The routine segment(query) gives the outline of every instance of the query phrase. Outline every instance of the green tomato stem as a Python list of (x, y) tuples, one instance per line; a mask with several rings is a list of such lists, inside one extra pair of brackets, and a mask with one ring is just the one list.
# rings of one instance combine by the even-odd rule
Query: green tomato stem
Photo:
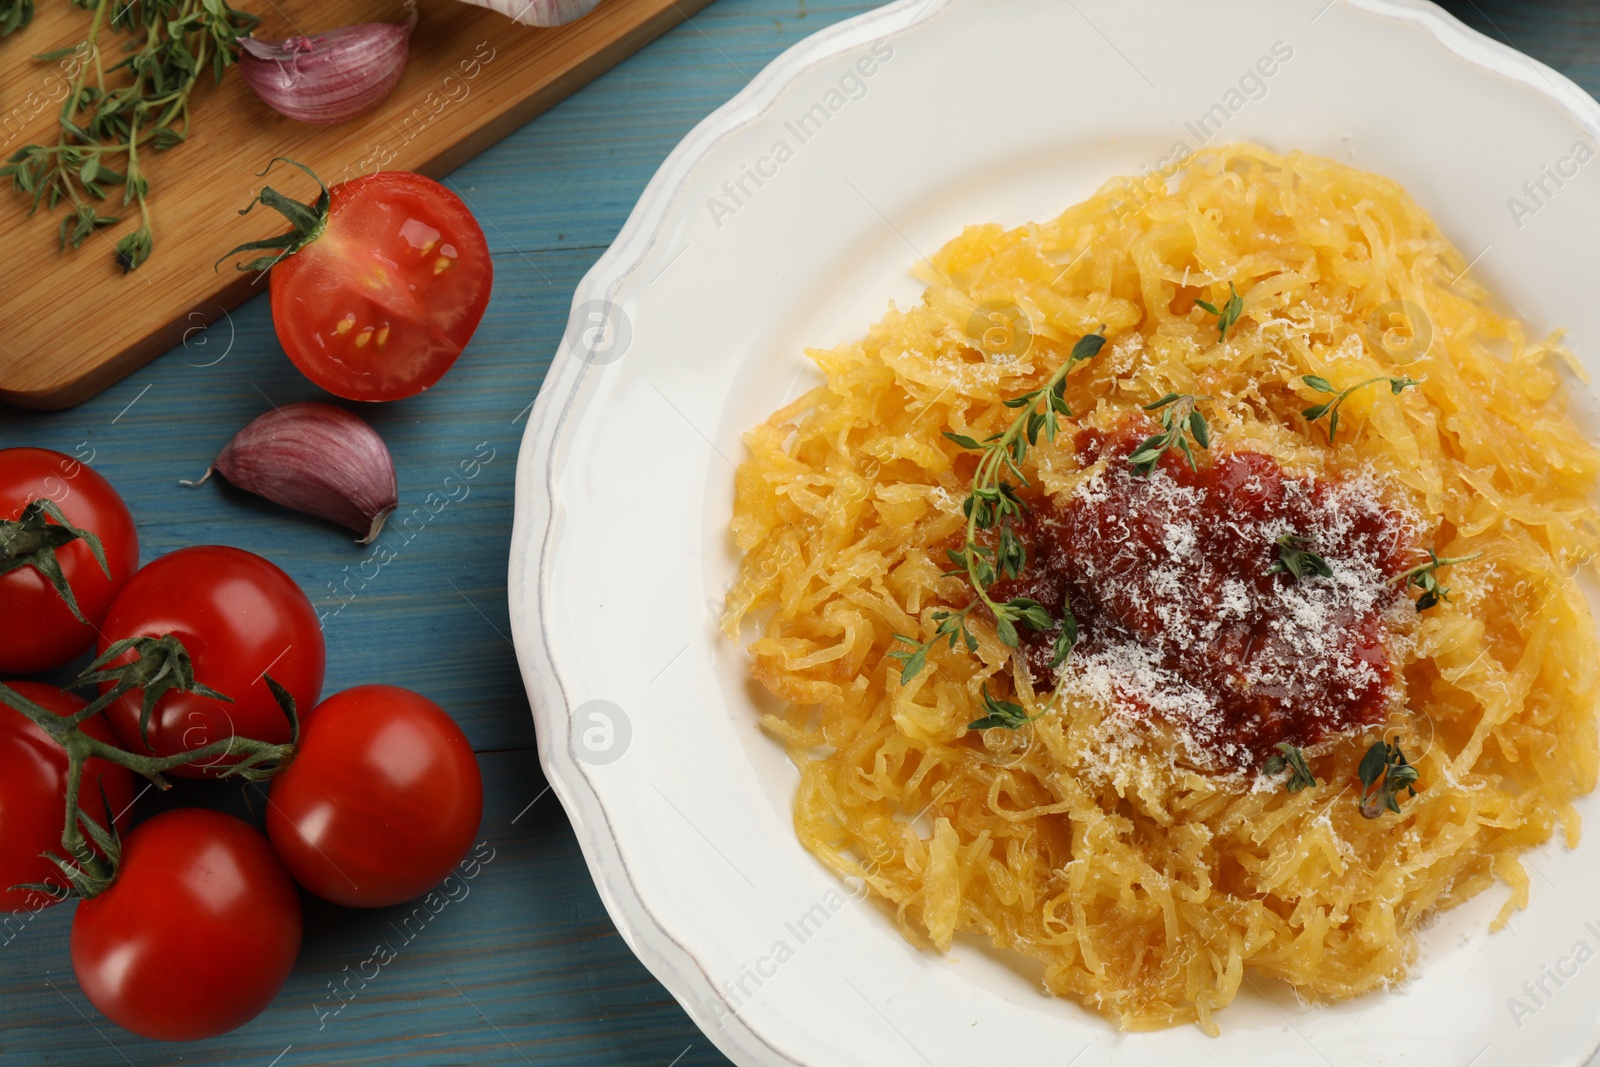
[[(47, 734), (67, 755), (68, 765), (65, 814), (61, 844), (67, 862), (75, 866), (75, 870), (65, 870), (77, 896), (88, 900), (114, 882), (118, 855), (102, 856), (86, 841), (83, 830), (84, 815), (78, 803), (86, 763), (96, 758), (134, 771), (164, 791), (171, 786), (164, 774), (186, 765), (206, 762), (219, 757), (240, 756), (239, 761), (221, 771), (220, 777), (239, 777), (252, 781), (266, 780), (288, 768), (298, 746), (299, 726), (293, 700), (271, 677), (265, 678), (290, 719), (293, 737), (287, 745), (231, 736), (190, 751), (164, 757), (137, 754), (100, 740), (82, 729), (82, 724), (132, 688), (138, 688), (132, 672), (86, 708), (69, 716), (57, 715), (0, 682), (0, 702), (28, 719)], [(120, 813), (107, 810), (108, 830), (115, 838), (115, 822)]]

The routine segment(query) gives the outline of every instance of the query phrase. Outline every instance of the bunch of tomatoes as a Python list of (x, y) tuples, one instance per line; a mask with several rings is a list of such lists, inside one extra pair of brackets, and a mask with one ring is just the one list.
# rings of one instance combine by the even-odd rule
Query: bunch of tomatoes
[[(0, 912), (26, 912), (78, 897), (71, 933), (73, 971), (90, 1001), (115, 1024), (153, 1039), (192, 1040), (221, 1034), (252, 1019), (272, 1001), (293, 968), (303, 935), (299, 886), (319, 897), (349, 907), (384, 907), (420, 896), (444, 878), (472, 845), (483, 809), (481, 773), (467, 739), (449, 714), (419, 694), (388, 685), (364, 685), (321, 699), (326, 653), (319, 621), (310, 600), (283, 570), (259, 555), (227, 546), (184, 547), (140, 568), (138, 534), (129, 510), (108, 480), (71, 457), (36, 447), (0, 451)], [(243, 819), (200, 808), (179, 808), (135, 822), (141, 777), (163, 789), (182, 780), (220, 777), (270, 781), (264, 833)], [(59, 669), (93, 647), (97, 658), (66, 689), (17, 677)]]

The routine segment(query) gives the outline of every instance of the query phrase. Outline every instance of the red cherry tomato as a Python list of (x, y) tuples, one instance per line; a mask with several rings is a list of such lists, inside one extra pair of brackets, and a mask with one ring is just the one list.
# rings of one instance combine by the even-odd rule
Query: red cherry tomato
[(281, 344), (294, 364), (316, 384), (338, 396), (379, 402), (410, 396), (429, 388), (451, 367), (475, 331), (487, 305), (492, 283), (492, 264), (483, 232), (465, 204), (441, 183), (409, 172), (378, 172), (334, 185), (324, 233), (273, 267), (270, 286), (273, 322)]
[(413, 692), (388, 685), (365, 685), (337, 693), (305, 717), (300, 750), (288, 770), (272, 781), (267, 817), (267, 834), (293, 876), (310, 892), (329, 901), (355, 907), (384, 907), (418, 897), (444, 879), (472, 845), (482, 814), (482, 779), (475, 755), (457, 723), (435, 703)]
[[(225, 546), (196, 546), (165, 554), (136, 573), (107, 613), (99, 646), (101, 652), (117, 641), (128, 637), (174, 635), (188, 650), (197, 682), (232, 698), (233, 704), (196, 694), (170, 691), (157, 703), (149, 725), (149, 748), (140, 740), (139, 719), (144, 691), (133, 689), (107, 708), (106, 713), (125, 748), (165, 758), (232, 736), (284, 744), (292, 738), (289, 722), (263, 678), (266, 673), (289, 691), (301, 713), (317, 704), (325, 670), (325, 645), (315, 609), (293, 579), (268, 560), (247, 551)], [(235, 759), (212, 759), (205, 766), (185, 765), (172, 773), (186, 777), (214, 776)]]
[[(67, 754), (41, 729), (14, 709), (0, 705), (0, 912), (34, 911), (48, 905), (53, 899), (36, 891), (13, 889), (24, 882), (66, 886), (58, 868), (40, 854), (48, 851), (62, 856), (61, 840), (64, 824), (68, 763)], [(79, 808), (103, 827), (108, 825), (108, 814), (101, 798), (102, 788), (121, 830), (127, 827), (135, 794), (135, 775), (125, 768), (96, 758), (86, 762), (79, 792)], [(85, 700), (39, 682), (14, 681), (5, 683), (23, 697), (61, 716), (71, 715), (85, 706)], [(84, 722), (81, 729), (106, 743), (114, 743), (111, 730), (99, 716)]]
[(79, 622), (53, 587), (33, 566), (23, 566), (0, 576), (0, 673), (35, 673), (59, 666), (89, 648), (112, 600), (138, 567), (139, 545), (133, 518), (118, 493), (102, 476), (76, 458), (41, 448), (20, 447), (0, 450), (0, 520), (15, 520), (30, 502), (41, 497), (55, 502), (71, 524), (99, 537), (111, 572), (108, 580), (85, 541), (75, 540), (58, 549), (55, 556), (82, 612), (92, 625)]
[(71, 934), (71, 956), (76, 977), (91, 1003), (116, 1024), (139, 1035), (158, 1040), (183, 1041), (213, 1037), (243, 1025), (265, 1009), (285, 983), (299, 952), (302, 933), (301, 905), (293, 884), (263, 835), (242, 820), (210, 810), (182, 809), (157, 815), (136, 827), (125, 839), (118, 879), (103, 893), (78, 905)]

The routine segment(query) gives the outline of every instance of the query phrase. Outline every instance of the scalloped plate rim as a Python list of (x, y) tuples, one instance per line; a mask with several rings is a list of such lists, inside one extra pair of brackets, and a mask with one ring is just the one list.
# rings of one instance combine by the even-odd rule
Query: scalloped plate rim
[[(531, 411), (519, 451), (508, 579), (511, 629), (534, 720), (542, 770), (569, 817), (602, 902), (627, 944), (718, 1048), (734, 1062), (751, 1067), (826, 1067), (793, 1058), (730, 1012), (734, 1026), (714, 1027), (709, 1005), (729, 1006), (693, 953), (663, 928), (623, 859), (604, 807), (582, 763), (570, 758), (570, 709), (543, 626), (545, 566), (560, 528), (554, 519), (556, 445), (575, 408), (588, 367), (566, 343), (582, 303), (610, 298), (648, 258), (674, 201), (697, 167), (725, 139), (762, 118), (778, 101), (784, 89), (813, 67), (865, 41), (911, 30), (964, 0), (897, 0), (882, 7), (841, 21), (812, 34), (783, 51), (734, 96), (695, 125), (668, 155), (646, 186), (612, 244), (585, 274), (573, 293), (571, 317)], [(1512, 80), (1589, 129), (1600, 128), (1600, 103), (1562, 73), (1465, 25), (1431, 0), (1329, 0), (1336, 4), (1425, 29), (1448, 54), (1485, 72)]]

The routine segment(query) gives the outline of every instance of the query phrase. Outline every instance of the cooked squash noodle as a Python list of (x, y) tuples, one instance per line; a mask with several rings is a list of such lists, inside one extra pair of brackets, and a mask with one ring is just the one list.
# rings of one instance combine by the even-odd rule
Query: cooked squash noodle
[[(912, 942), (944, 951), (964, 932), (1040, 961), (1046, 987), (1138, 1031), (1196, 1022), (1210, 1034), (1247, 977), (1281, 979), (1309, 1000), (1346, 999), (1399, 982), (1415, 959), (1418, 930), (1439, 912), (1503, 884), (1497, 927), (1530, 899), (1521, 854), (1561, 831), (1568, 848), (1579, 842), (1574, 800), (1596, 785), (1597, 631), (1577, 576), (1600, 547), (1593, 493), (1600, 457), (1566, 413), (1561, 368), (1582, 372), (1557, 339), (1530, 340), (1521, 324), (1498, 313), (1431, 218), (1393, 181), (1313, 156), (1235, 145), (1194, 155), (1168, 183), (1130, 198), (1120, 179), (1045, 224), (970, 226), (918, 269), (927, 289), (917, 307), (890, 310), (859, 341), (808, 353), (826, 381), (748, 432), (731, 528), (744, 560), (723, 621), (730, 638), (754, 626), (753, 675), (786, 706), (763, 721), (800, 769), (793, 824), (803, 845), (840, 876), (863, 879)], [(1472, 559), (1440, 571), (1448, 601), (1390, 616), (1393, 691), (1383, 727), (1336, 738), (1312, 754), (1320, 784), (1291, 794), (1269, 777), (1207, 774), (1181, 759), (1159, 723), (1108, 746), (1114, 708), (1035, 682), (981, 611), (969, 618), (979, 649), (935, 645), (926, 668), (902, 685), (895, 634), (932, 638), (937, 609), (959, 609), (974, 598), (966, 576), (947, 574), (975, 459), (942, 433), (988, 437), (1017, 417), (1003, 402), (1043, 384), (1081, 336), (1101, 331), (1107, 346), (1066, 379), (1073, 418), (1054, 443), (1040, 438), (1022, 467), (1031, 484), (1060, 501), (1090, 476), (1075, 456), (1074, 431), (1119, 426), (1165, 393), (1204, 395), (1213, 455), (1244, 448), (1270, 452), (1288, 471), (1359, 473), (1416, 526), (1417, 548)], [(1421, 780), (1399, 815), (1361, 816), (1355, 766), (1378, 737), (1402, 738)], [(1330, 398), (1305, 385), (1306, 374), (1343, 386), (1384, 375), (1418, 380), (1398, 396), (1381, 386), (1357, 390), (1344, 402), (1336, 442), (1301, 412)], [(1040, 717), (1018, 730), (971, 731), (983, 687)], [(1194, 302), (1227, 300), (1230, 281), (1243, 297), (1243, 314), (1219, 343), (1217, 319)], [(995, 352), (972, 323), (1024, 330), (1026, 343)]]

